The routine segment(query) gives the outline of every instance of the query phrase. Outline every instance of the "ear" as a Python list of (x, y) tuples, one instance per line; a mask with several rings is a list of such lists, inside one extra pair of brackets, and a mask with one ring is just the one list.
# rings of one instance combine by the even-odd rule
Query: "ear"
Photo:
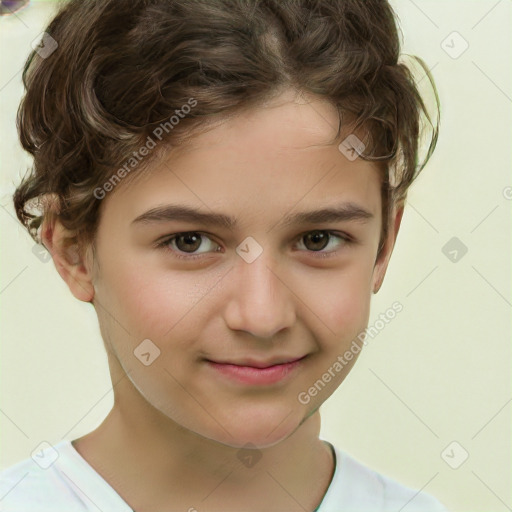
[(94, 288), (92, 278), (92, 259), (85, 257), (90, 254), (84, 255), (80, 253), (78, 244), (74, 235), (62, 225), (57, 215), (54, 215), (44, 221), (41, 228), (41, 239), (44, 245), (50, 253), (52, 257), (56, 268), (61, 277), (66, 283), (74, 296), (78, 299), (85, 302), (92, 302), (94, 295)]
[(393, 207), (389, 225), (388, 234), (374, 267), (372, 278), (373, 293), (377, 293), (381, 288), (389, 262), (396, 240), (398, 232), (400, 227), (404, 209), (404, 204), (403, 202)]

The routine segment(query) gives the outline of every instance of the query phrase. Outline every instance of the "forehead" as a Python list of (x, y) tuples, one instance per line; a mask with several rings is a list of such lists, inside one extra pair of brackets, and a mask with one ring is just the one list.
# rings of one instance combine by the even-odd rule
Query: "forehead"
[(380, 210), (380, 174), (375, 165), (360, 158), (352, 160), (339, 150), (338, 144), (350, 134), (349, 128), (342, 127), (341, 137), (336, 140), (339, 118), (336, 109), (328, 103), (316, 97), (300, 97), (287, 93), (258, 108), (248, 110), (216, 123), (181, 146), (172, 148), (139, 179), (134, 180), (134, 186), (119, 184), (114, 194), (105, 198), (104, 215), (115, 210), (134, 218), (150, 208), (176, 201), (204, 209), (221, 209), (237, 216), (270, 221), (275, 220), (297, 206), (302, 210), (347, 201), (360, 204), (377, 216)]

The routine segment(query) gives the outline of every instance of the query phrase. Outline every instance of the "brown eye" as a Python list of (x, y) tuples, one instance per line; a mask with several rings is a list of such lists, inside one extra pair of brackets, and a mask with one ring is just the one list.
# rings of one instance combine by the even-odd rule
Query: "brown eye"
[(305, 243), (306, 248), (313, 251), (319, 251), (325, 249), (332, 235), (324, 231), (314, 231), (303, 236)]
[(184, 233), (176, 236), (175, 239), (176, 243), (176, 247), (181, 251), (186, 252), (193, 252), (197, 250), (201, 246), (202, 240), (202, 236), (192, 232), (188, 233)]
[[(354, 243), (350, 236), (325, 230), (315, 230), (301, 236), (299, 240), (300, 249), (310, 253), (317, 257), (327, 258), (339, 254), (344, 247)], [(329, 245), (331, 250), (325, 250)]]
[[(219, 252), (220, 246), (217, 244), (206, 235), (198, 232), (183, 232), (172, 235), (157, 244), (157, 248), (161, 248), (167, 251), (177, 258), (192, 260), (192, 259), (206, 257), (206, 253)], [(198, 251), (201, 247), (202, 251)]]

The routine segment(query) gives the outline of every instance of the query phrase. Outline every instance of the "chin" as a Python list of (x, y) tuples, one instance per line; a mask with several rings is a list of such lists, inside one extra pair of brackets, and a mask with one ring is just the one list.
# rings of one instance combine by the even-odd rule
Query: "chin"
[(249, 444), (251, 448), (257, 448), (262, 449), (271, 447), (283, 441), (289, 437), (297, 430), (304, 420), (303, 416), (298, 416), (299, 410), (296, 414), (285, 414), (265, 416), (253, 417), (248, 417), (242, 420), (232, 421), (224, 424), (225, 430), (217, 425), (216, 431), (207, 434), (202, 436), (234, 448), (247, 448)]
[(245, 449), (249, 448), (254, 449), (263, 449), (271, 447), (283, 441), (293, 433), (293, 429), (288, 433), (279, 435), (275, 435), (275, 432), (268, 436), (268, 432), (254, 432), (245, 430), (239, 433), (234, 434), (230, 436), (223, 432), (221, 435), (216, 435), (210, 439), (232, 448), (241, 449)]

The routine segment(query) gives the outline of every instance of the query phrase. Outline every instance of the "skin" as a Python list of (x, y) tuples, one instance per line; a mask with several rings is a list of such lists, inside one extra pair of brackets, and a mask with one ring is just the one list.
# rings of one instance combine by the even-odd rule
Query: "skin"
[[(392, 208), (389, 233), (380, 257), (376, 260), (381, 227), (380, 177), (376, 166), (359, 158), (351, 162), (338, 149), (338, 143), (326, 145), (335, 136), (338, 120), (334, 107), (317, 97), (297, 97), (288, 90), (263, 108), (247, 111), (194, 138), (192, 144), (171, 152), (134, 186), (122, 183), (103, 200), (96, 242), (96, 260), (89, 249), (75, 260), (66, 256), (63, 241), (69, 234), (57, 219), (43, 225), (43, 240), (52, 255), (58, 271), (76, 298), (95, 304), (114, 388), (114, 408), (98, 428), (72, 444), (136, 512), (183, 510), (213, 511), (314, 511), (324, 495), (333, 476), (334, 462), (329, 447), (319, 439), (320, 419), (318, 408), (339, 386), (356, 361), (357, 356), (305, 405), (298, 400), (299, 392), (308, 391), (368, 325), (371, 294), (381, 287), (401, 221), (403, 208)], [(280, 355), (307, 356), (291, 379), (268, 386), (249, 386), (231, 382), (210, 368), (204, 358), (234, 362), (250, 357), (263, 361)], [(132, 225), (134, 219), (152, 207), (174, 203), (185, 204), (206, 213), (221, 212), (239, 219), (234, 229), (172, 220), (163, 223)], [(342, 221), (279, 227), (283, 215), (337, 205), (350, 200), (374, 215), (367, 221)], [(143, 339), (151, 339), (161, 354), (147, 367), (132, 353)], [(239, 256), (235, 250), (250, 235), (264, 250), (251, 264)], [(193, 231), (202, 235), (201, 243), (170, 241), (167, 249), (153, 247), (163, 237)], [(354, 244), (333, 236), (322, 244), (304, 236), (316, 229), (353, 237)], [(263, 455), (251, 468), (241, 463), (239, 453)], [(200, 259), (178, 259), (175, 255), (202, 254)]]

